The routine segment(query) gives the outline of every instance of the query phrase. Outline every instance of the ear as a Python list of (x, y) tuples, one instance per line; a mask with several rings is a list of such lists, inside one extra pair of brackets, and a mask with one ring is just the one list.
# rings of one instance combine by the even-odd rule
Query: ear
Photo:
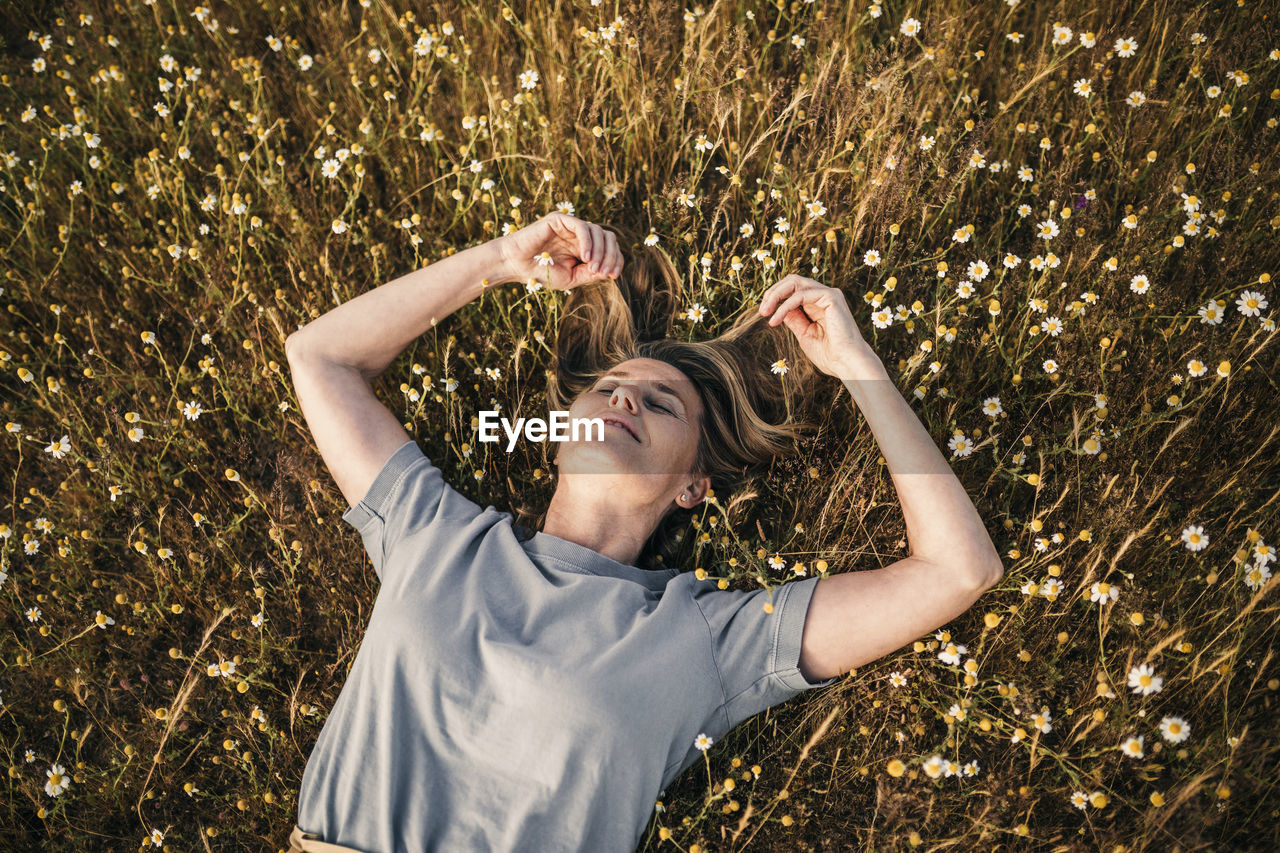
[(685, 500), (678, 500), (677, 505), (685, 509), (693, 508), (702, 502), (710, 488), (710, 479), (705, 476), (701, 476), (687, 483), (681, 495), (688, 494), (689, 498)]

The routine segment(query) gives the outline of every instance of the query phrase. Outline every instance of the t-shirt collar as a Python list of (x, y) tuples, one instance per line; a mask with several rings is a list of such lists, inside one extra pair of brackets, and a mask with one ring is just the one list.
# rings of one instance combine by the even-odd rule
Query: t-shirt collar
[(570, 563), (592, 574), (613, 577), (636, 582), (655, 592), (665, 589), (667, 582), (680, 573), (675, 569), (662, 569), (650, 570), (619, 562), (585, 546), (539, 531), (533, 537), (523, 543), (526, 549), (536, 554), (555, 557)]

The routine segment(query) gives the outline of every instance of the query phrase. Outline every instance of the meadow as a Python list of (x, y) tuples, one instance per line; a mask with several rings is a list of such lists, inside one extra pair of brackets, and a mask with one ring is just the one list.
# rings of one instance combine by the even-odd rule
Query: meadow
[[(378, 584), (297, 407), (283, 348), (287, 334), (367, 289), (558, 210), (605, 226), (626, 225), (673, 259), (690, 293), (676, 326), (687, 340), (703, 340), (785, 274), (796, 272), (844, 290), (861, 329), (968, 489), (1004, 559), (1005, 578), (960, 619), (832, 685), (766, 711), (717, 742), (657, 802), (641, 851), (941, 850), (1167, 851), (1280, 849), (1276, 552), (1280, 537), (1280, 428), (1274, 275), (1280, 272), (1280, 27), (1268, 2), (755, 2), (261, 2), (9, 2), (0, 18), (0, 471), (6, 491), (0, 526), (0, 835), (7, 850), (285, 850), (303, 767), (359, 645)], [(707, 505), (691, 531), (700, 569), (739, 590), (885, 565), (907, 554), (902, 517), (873, 437), (834, 378), (818, 436), (746, 493)], [(374, 385), (450, 483), (481, 505), (547, 501), (553, 488), (540, 444), (510, 455), (474, 445), (474, 413), (499, 401), (538, 414), (564, 293), (515, 285), (483, 296), (423, 335)]]

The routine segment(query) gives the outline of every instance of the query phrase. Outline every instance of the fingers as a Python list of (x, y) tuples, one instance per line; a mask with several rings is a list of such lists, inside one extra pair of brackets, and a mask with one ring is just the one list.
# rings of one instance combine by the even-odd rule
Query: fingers
[(760, 315), (767, 315), (771, 313), (779, 300), (786, 298), (800, 286), (800, 277), (794, 274), (789, 274), (767, 289), (762, 299), (759, 311)]
[(769, 323), (770, 326), (775, 326), (793, 310), (801, 307), (810, 296), (809, 290), (801, 290), (794, 293), (780, 305), (770, 318)]
[(606, 267), (608, 275), (615, 278), (620, 274), (623, 264), (623, 258), (617, 242), (617, 237), (612, 231), (603, 231), (607, 247), (607, 256), (609, 259), (609, 266)]
[(577, 236), (580, 250), (584, 262), (590, 263), (596, 254), (595, 248), (596, 244), (593, 233), (593, 226), (581, 220), (570, 218)]
[(792, 273), (785, 276), (765, 291), (759, 309), (760, 315), (768, 315), (773, 312), (780, 301), (794, 294), (815, 289), (827, 289), (825, 285), (812, 279)]
[(557, 214), (563, 223), (572, 229), (577, 241), (581, 260), (591, 274), (615, 277), (620, 274), (623, 264), (623, 258), (617, 243), (617, 235), (594, 223), (588, 222), (567, 214)]

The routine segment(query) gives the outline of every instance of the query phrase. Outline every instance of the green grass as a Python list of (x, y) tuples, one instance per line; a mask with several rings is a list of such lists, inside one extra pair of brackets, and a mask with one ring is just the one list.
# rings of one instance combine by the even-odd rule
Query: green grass
[[(411, 16), (392, 3), (216, 5), (201, 22), (184, 3), (66, 5), (8, 4), (0, 62), (0, 366), (5, 504), (0, 524), (0, 760), (6, 764), (0, 832), (14, 850), (125, 850), (161, 830), (164, 850), (284, 849), (304, 764), (360, 643), (377, 584), (296, 405), (282, 347), (288, 332), (374, 286), (555, 209), (657, 235), (708, 316), (676, 324), (693, 340), (714, 335), (735, 311), (789, 271), (844, 289), (862, 331), (943, 450), (957, 429), (977, 446), (952, 461), (1006, 559), (1004, 581), (946, 630), (739, 726), (669, 789), (641, 850), (1270, 850), (1278, 848), (1276, 582), (1249, 585), (1257, 554), (1280, 541), (1274, 273), (1280, 268), (1277, 162), (1280, 32), (1267, 3), (887, 3), (693, 5), (548, 4), (427, 6)], [(540, 455), (461, 454), (472, 414), (493, 398), (538, 408), (563, 294), (510, 287), (472, 303), (415, 343), (375, 386), (454, 485), (483, 505), (550, 498)], [(819, 435), (728, 513), (708, 507), (700, 565), (744, 589), (785, 579), (768, 556), (829, 573), (880, 567), (906, 554), (902, 517), (871, 434), (836, 380)], [(1127, 687), (1128, 671), (1149, 661), (1164, 687), (1145, 697)], [(930, 778), (932, 755), (980, 766), (975, 776)], [(1169, 744), (1157, 727), (1170, 714), (1190, 723), (1189, 739)], [(947, 642), (965, 644), (973, 673), (938, 660)], [(486, 378), (525, 340), (519, 377)], [(1271, 301), (1256, 317), (1235, 307), (1245, 290)], [(991, 270), (964, 295), (956, 289), (977, 259)], [(53, 763), (72, 780), (58, 797), (44, 792)], [(1209, 546), (1192, 552), (1181, 538), (1188, 525), (1201, 525)], [(1183, 194), (1199, 199), (1198, 233), (1188, 236)], [(1096, 581), (1118, 586), (1114, 604), (1089, 601)], [(320, 170), (339, 148), (350, 152), (334, 179)], [(907, 314), (878, 329), (872, 315), (880, 306)], [(1142, 759), (1121, 754), (1123, 740), (1144, 736)], [(1204, 324), (1198, 312), (1213, 300), (1223, 322)], [(1053, 716), (1047, 733), (1030, 722), (1043, 707)], [(71, 447), (61, 459), (46, 450), (65, 434)], [(1136, 39), (1134, 56), (1116, 55), (1120, 37)], [(1054, 45), (1055, 22), (1074, 32)]]

